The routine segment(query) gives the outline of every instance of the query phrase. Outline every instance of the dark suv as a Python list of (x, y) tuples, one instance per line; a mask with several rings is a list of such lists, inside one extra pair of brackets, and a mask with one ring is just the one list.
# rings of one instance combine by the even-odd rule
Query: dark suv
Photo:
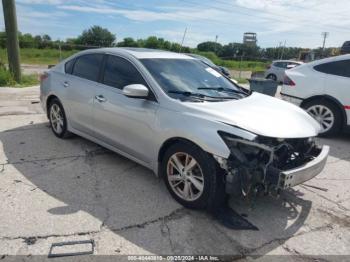
[(349, 54), (350, 52), (350, 41), (346, 41), (341, 48), (341, 54)]

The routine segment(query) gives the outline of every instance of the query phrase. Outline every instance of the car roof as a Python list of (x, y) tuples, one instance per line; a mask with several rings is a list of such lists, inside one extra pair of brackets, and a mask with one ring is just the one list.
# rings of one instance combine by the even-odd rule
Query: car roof
[(345, 54), (343, 55), (335, 56), (322, 59), (313, 61), (308, 63), (306, 63), (310, 66), (321, 64), (329, 62), (342, 60), (346, 59), (350, 59), (350, 54)]
[(151, 58), (173, 59), (194, 59), (194, 58), (184, 54), (167, 51), (155, 49), (141, 48), (130, 48), (126, 47), (121, 48), (116, 47), (112, 48), (106, 48), (92, 49), (86, 50), (80, 53), (100, 53), (121, 54), (126, 54), (131, 55), (138, 59)]
[(291, 60), (274, 60), (273, 63), (278, 62), (287, 62), (300, 63), (300, 64), (304, 62), (301, 61)]

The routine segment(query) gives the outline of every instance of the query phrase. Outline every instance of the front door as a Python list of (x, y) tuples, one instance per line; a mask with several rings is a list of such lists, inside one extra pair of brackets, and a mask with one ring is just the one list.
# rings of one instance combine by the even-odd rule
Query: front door
[(130, 84), (142, 84), (148, 86), (139, 72), (131, 62), (121, 57), (111, 55), (107, 55), (104, 68), (102, 75), (102, 83), (98, 84), (95, 95), (94, 106), (94, 121), (95, 131), (98, 138), (141, 161), (147, 163), (151, 163), (151, 157), (149, 152), (153, 152), (153, 148), (155, 136), (155, 132), (154, 128), (156, 119), (156, 112), (158, 108), (158, 104), (151, 94), (149, 99), (130, 98), (123, 95), (122, 92), (123, 87)]

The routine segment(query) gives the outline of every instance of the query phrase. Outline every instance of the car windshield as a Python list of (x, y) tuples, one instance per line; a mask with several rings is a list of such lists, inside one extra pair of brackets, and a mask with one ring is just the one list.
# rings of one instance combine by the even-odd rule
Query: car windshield
[(151, 59), (141, 59), (141, 61), (164, 91), (171, 97), (183, 100), (190, 100), (202, 98), (203, 99), (208, 98), (216, 101), (241, 98), (246, 95), (243, 91), (215, 70), (196, 59)]

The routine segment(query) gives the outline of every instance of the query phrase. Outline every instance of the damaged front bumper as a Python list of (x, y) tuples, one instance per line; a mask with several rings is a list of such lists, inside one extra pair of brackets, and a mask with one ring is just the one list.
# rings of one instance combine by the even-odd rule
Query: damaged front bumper
[(329, 152), (329, 146), (324, 145), (321, 150), (320, 154), (316, 158), (300, 167), (295, 168), (290, 170), (283, 171), (280, 173), (278, 187), (280, 189), (284, 189), (298, 185), (303, 183), (313, 178), (319, 174), (323, 170), (327, 160)]
[(233, 195), (242, 194), (246, 196), (253, 194), (256, 195), (262, 192), (266, 194), (270, 193), (276, 195), (282, 190), (298, 185), (315, 177), (323, 170), (326, 163), (329, 152), (329, 146), (325, 145), (321, 147), (315, 144), (315, 138), (285, 139), (280, 139), (264, 137), (258, 137), (253, 141), (246, 140), (221, 132), (221, 136), (230, 149), (231, 153), (228, 159), (224, 159), (219, 157), (214, 156), (222, 169), (226, 171), (225, 181), (226, 185), (226, 192)]

